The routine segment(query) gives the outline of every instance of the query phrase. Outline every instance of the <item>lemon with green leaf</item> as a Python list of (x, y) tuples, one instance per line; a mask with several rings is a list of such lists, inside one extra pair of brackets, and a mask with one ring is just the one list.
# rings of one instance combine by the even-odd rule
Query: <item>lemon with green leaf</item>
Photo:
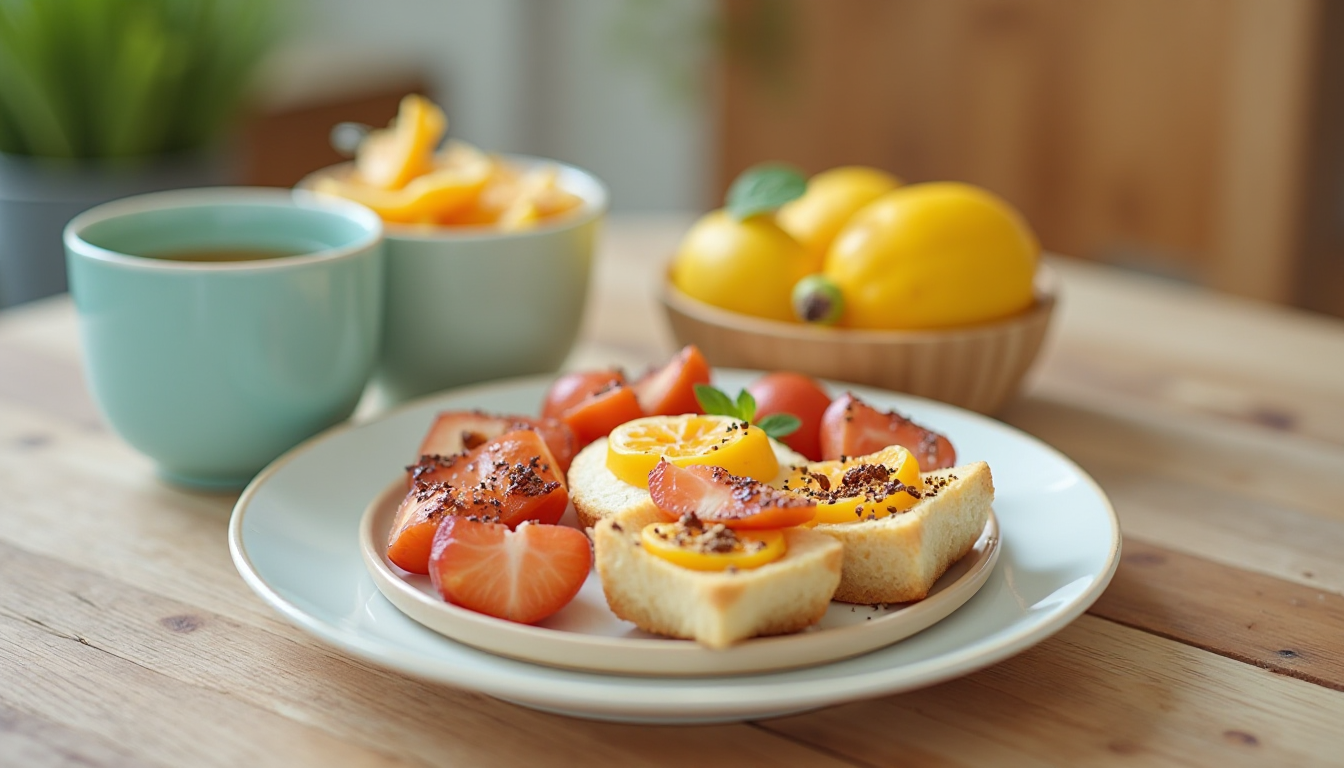
[(795, 322), (791, 298), (794, 285), (806, 275), (820, 271), (822, 259), (785, 232), (774, 219), (774, 210), (805, 192), (807, 180), (794, 168), (771, 164), (748, 169), (730, 187), (725, 208), (705, 215), (687, 232), (672, 262), (671, 281), (682, 292), (708, 304), (740, 313), (787, 322)]

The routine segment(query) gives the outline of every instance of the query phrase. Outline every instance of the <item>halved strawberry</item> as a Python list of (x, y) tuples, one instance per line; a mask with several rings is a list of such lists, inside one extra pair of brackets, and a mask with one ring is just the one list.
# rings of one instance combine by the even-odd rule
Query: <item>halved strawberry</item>
[(591, 570), (592, 556), (589, 539), (579, 530), (562, 526), (526, 523), (511, 531), (504, 525), (454, 517), (445, 521), (434, 538), (429, 570), (432, 583), (446, 601), (487, 615), (522, 623), (535, 623), (559, 611), (576, 596)]
[(879, 411), (848, 392), (832, 402), (822, 416), (820, 438), (822, 457), (827, 460), (871, 454), (891, 445), (899, 445), (910, 451), (917, 458), (921, 471), (925, 472), (955, 466), (956, 454), (949, 440), (942, 435), (927, 429), (897, 413)]
[(696, 384), (709, 384), (711, 375), (710, 366), (698, 348), (693, 345), (687, 345), (662, 367), (650, 370), (632, 385), (645, 415), (677, 415), (691, 413), (703, 413), (695, 395), (694, 388)]
[(616, 384), (603, 391), (588, 397), (566, 411), (562, 421), (573, 430), (578, 445), (585, 446), (600, 437), (606, 437), (616, 426), (645, 416), (633, 388), (620, 384)]
[(752, 479), (734, 475), (720, 467), (701, 465), (680, 467), (663, 460), (649, 474), (649, 491), (655, 505), (667, 520), (679, 520), (685, 515), (691, 515), (706, 523), (721, 523), (728, 528), (746, 530), (774, 529), (801, 525), (812, 520), (816, 511), (816, 501), (782, 491)]
[(628, 384), (622, 372), (618, 370), (603, 370), (570, 373), (561, 376), (552, 383), (544, 399), (541, 411), (542, 418), (563, 419), (566, 412), (583, 401), (614, 386)]
[(566, 472), (577, 450), (573, 432), (562, 422), (557, 419), (510, 415), (493, 415), (480, 411), (448, 411), (439, 414), (420, 445), (419, 456), (433, 455), (452, 456), (474, 448), (487, 441), (511, 431), (526, 429), (537, 431), (545, 441), (562, 473)]
[(528, 520), (551, 524), (558, 522), (569, 501), (564, 481), (546, 444), (535, 431), (520, 430), (507, 433), (463, 454), (452, 456), (426, 456), (410, 468), (412, 487), (398, 510), (388, 541), (388, 558), (406, 571), (428, 573), (429, 542), (444, 520), (459, 516), (493, 520), (512, 528)]

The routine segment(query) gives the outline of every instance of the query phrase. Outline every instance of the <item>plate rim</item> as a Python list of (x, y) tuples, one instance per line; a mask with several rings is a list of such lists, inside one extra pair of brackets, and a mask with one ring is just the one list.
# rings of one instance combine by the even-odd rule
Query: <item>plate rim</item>
[[(1069, 457), (1038, 438), (996, 419), (931, 399), (852, 383), (824, 380), (822, 384), (920, 403), (921, 408), (970, 417), (985, 427), (1031, 443), (1071, 469), (1100, 501), (1110, 526), (1111, 544), (1103, 567), (1088, 589), (1068, 600), (1041, 623), (1020, 628), (986, 648), (982, 641), (920, 661), (872, 672), (829, 677), (824, 686), (810, 680), (769, 680), (782, 672), (725, 678), (645, 678), (551, 669), (592, 678), (550, 686), (526, 685), (482, 668), (404, 659), (405, 653), (309, 615), (261, 580), (241, 538), (247, 509), (263, 484), (298, 456), (349, 431), (377, 423), (436, 401), (510, 388), (525, 389), (554, 379), (552, 374), (504, 379), (447, 390), (420, 397), (357, 422), (347, 421), (312, 436), (272, 461), (246, 486), (231, 512), (228, 534), (230, 556), (245, 583), (273, 609), (292, 624), (328, 645), (362, 660), (414, 677), (510, 700), (552, 708), (664, 717), (673, 710), (681, 716), (697, 716), (709, 711), (727, 715), (740, 712), (802, 710), (925, 687), (988, 667), (1023, 651), (1062, 630), (1091, 606), (1111, 582), (1119, 563), (1123, 542), (1113, 503), (1094, 478)], [(737, 682), (730, 701), (723, 686), (713, 686), (714, 696), (706, 702), (693, 687), (671, 689), (657, 684), (669, 682)], [(751, 376), (763, 373), (756, 370), (720, 368), (715, 373)], [(619, 698), (611, 697), (612, 681), (624, 683)], [(648, 686), (629, 685), (642, 679), (656, 684)]]
[[(977, 559), (968, 570), (934, 595), (877, 618), (873, 623), (856, 623), (808, 634), (799, 633), (753, 638), (734, 645), (728, 652), (739, 656), (754, 652), (769, 652), (791, 643), (809, 646), (827, 642), (815, 639), (824, 633), (833, 642), (843, 642), (861, 632), (866, 637), (894, 623), (919, 625), (914, 630), (892, 630), (902, 634), (886, 642), (818, 659), (732, 671), (707, 671), (663, 672), (622, 669), (615, 663), (605, 668), (543, 660), (542, 655), (528, 657), (486, 647), (455, 636), (426, 623), (402, 607), (388, 589), (428, 610), (436, 610), (470, 626), (461, 634), (505, 632), (519, 639), (546, 644), (562, 644), (581, 653), (583, 649), (612, 652), (627, 658), (636, 654), (674, 654), (679, 665), (697, 665), (699, 656), (723, 652), (706, 649), (690, 640), (665, 637), (629, 637), (583, 634), (507, 621), (466, 609), (429, 596), (403, 578), (378, 547), (378, 519), (384, 515), (389, 496), (395, 496), (403, 482), (401, 478), (394, 479), (366, 505), (359, 522), (360, 559), (382, 595), (404, 615), (449, 640), (519, 661), (579, 672), (673, 679), (740, 676), (785, 671), (827, 664), (872, 652), (916, 635), (953, 614), (987, 583), (1002, 551), (1002, 533), (992, 508), (975, 542), (986, 540)], [(722, 658), (704, 663), (708, 668), (723, 662)]]

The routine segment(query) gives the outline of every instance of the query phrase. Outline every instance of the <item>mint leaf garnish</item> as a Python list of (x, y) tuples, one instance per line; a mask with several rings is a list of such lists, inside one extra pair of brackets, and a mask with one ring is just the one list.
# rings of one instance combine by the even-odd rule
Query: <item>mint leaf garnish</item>
[(753, 421), (756, 415), (757, 405), (755, 399), (748, 390), (742, 388), (736, 400), (737, 416), (748, 423)]
[[(698, 384), (694, 388), (697, 400), (706, 414), (726, 416), (749, 423), (754, 422), (757, 406), (754, 398), (745, 388), (739, 392), (736, 401), (724, 392), (710, 385)], [(795, 415), (784, 413), (766, 415), (755, 425), (770, 437), (777, 439), (793, 433), (801, 426), (801, 420)]]
[(744, 220), (752, 216), (773, 211), (786, 203), (803, 195), (807, 186), (806, 177), (797, 169), (791, 166), (775, 163), (769, 163), (752, 166), (738, 176), (727, 192), (726, 207), (730, 215), (739, 220)]
[(711, 385), (697, 384), (694, 388), (696, 399), (706, 414), (728, 416), (734, 418), (739, 418), (735, 404), (729, 396)]
[(763, 417), (757, 425), (771, 438), (779, 439), (797, 431), (801, 425), (801, 420), (793, 414), (777, 413)]

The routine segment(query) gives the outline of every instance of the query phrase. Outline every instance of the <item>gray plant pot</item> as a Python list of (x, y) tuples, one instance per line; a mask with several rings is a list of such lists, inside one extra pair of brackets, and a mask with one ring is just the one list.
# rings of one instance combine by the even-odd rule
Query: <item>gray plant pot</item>
[(66, 291), (65, 264), (61, 236), (65, 224), (77, 214), (103, 202), (135, 194), (177, 188), (220, 185), (230, 182), (228, 156), (224, 152), (170, 154), (148, 160), (98, 163), (43, 159), (0, 153), (0, 309)]

